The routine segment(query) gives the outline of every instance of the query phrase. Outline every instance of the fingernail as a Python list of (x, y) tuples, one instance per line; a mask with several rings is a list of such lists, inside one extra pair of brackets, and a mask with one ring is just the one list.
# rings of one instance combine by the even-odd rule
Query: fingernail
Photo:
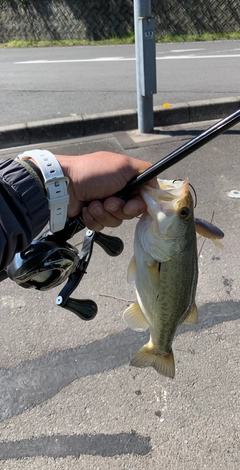
[(109, 212), (118, 212), (120, 208), (119, 205), (120, 204), (115, 203), (112, 203), (108, 204), (106, 207), (105, 205), (105, 209)]
[(103, 213), (103, 209), (102, 205), (96, 204), (90, 207), (92, 208), (90, 210), (93, 215), (97, 216), (101, 216)]
[(141, 212), (141, 207), (139, 206), (139, 202), (137, 203), (138, 202), (131, 200), (133, 201), (128, 201), (130, 202), (126, 204), (123, 209), (124, 214), (129, 215), (127, 216), (133, 217), (138, 216)]
[(138, 213), (135, 208), (127, 208), (123, 210), (124, 214), (130, 216), (134, 217), (134, 216), (138, 215)]

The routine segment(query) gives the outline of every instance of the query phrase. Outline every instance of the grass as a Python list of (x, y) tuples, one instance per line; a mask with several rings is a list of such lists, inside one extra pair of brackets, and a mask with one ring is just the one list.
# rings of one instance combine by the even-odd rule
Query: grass
[(109, 45), (126, 44), (130, 44), (134, 43), (134, 33), (130, 31), (123, 37), (114, 36), (110, 38), (96, 41), (90, 40), (79, 40), (75, 39), (47, 40), (41, 41), (33, 40), (25, 41), (16, 39), (12, 41), (5, 43), (0, 43), (0, 47), (9, 48), (19, 47), (17, 48), (26, 47), (39, 47), (62, 46), (85, 46), (90, 45), (94, 46), (101, 45)]
[(192, 35), (176, 35), (174, 36), (170, 34), (168, 34), (164, 36), (157, 36), (157, 42), (184, 42), (205, 41), (226, 40), (235, 40), (240, 39), (240, 30), (239, 32), (217, 33), (212, 34), (208, 33)]
[[(96, 41), (90, 40), (79, 40), (75, 39), (57, 40), (47, 40), (41, 41), (33, 40), (25, 41), (16, 39), (5, 43), (0, 43), (0, 48), (10, 48), (33, 47), (67, 46), (80, 46), (95, 45), (93, 46), (102, 45), (107, 45), (130, 44), (134, 43), (134, 33), (130, 31), (123, 37), (119, 37), (115, 36), (110, 38)], [(171, 42), (188, 42), (203, 41), (226, 40), (233, 40), (240, 39), (240, 31), (238, 32), (218, 33), (212, 34), (208, 33), (192, 35), (173, 35), (169, 34), (162, 36), (156, 34), (156, 42), (160, 42), (164, 43)]]

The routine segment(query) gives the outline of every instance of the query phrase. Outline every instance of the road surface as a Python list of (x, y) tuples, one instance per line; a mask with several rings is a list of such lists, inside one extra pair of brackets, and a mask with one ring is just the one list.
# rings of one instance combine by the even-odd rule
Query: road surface
[[(135, 56), (134, 45), (119, 45), (115, 46), (56, 47), (42, 48), (0, 49), (0, 103), (1, 113), (0, 126), (22, 123), (47, 119), (128, 109), (136, 109), (137, 104), (136, 95)], [(154, 97), (154, 105), (228, 97), (239, 96), (240, 56), (240, 41), (218, 41), (212, 42), (156, 44), (157, 68), (157, 93)]]

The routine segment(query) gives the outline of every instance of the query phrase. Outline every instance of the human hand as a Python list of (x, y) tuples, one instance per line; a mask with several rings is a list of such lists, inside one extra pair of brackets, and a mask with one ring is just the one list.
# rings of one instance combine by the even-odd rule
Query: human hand
[(64, 175), (69, 178), (69, 192), (70, 198), (68, 210), (68, 218), (76, 217), (82, 210), (82, 217), (85, 224), (89, 229), (98, 231), (105, 227), (117, 227), (121, 224), (123, 220), (132, 218), (141, 214), (146, 208), (145, 203), (137, 192), (128, 201), (124, 201), (112, 195), (124, 188), (127, 182), (151, 166), (149, 162), (143, 161), (115, 153), (103, 151), (79, 156), (71, 156), (55, 155), (59, 162), (63, 170)]

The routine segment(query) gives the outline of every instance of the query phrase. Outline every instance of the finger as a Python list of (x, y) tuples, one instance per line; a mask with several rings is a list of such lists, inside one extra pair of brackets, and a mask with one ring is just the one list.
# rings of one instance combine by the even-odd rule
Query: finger
[(123, 212), (125, 217), (129, 217), (134, 218), (132, 217), (137, 217), (146, 211), (146, 205), (142, 198), (141, 199), (140, 195), (136, 195), (135, 197), (126, 202), (123, 208)]
[(123, 220), (127, 220), (138, 216), (146, 210), (146, 206), (144, 202), (139, 194), (138, 194), (128, 201), (124, 201), (118, 198), (112, 197), (105, 200), (103, 204), (106, 210), (117, 218)]
[(99, 223), (92, 217), (88, 211), (87, 207), (84, 207), (82, 210), (82, 219), (87, 228), (93, 231), (101, 231), (104, 227), (103, 225)]
[(106, 198), (104, 202), (103, 201), (103, 206), (106, 211), (111, 214), (118, 218), (121, 218), (122, 210), (125, 204), (125, 201), (119, 198), (112, 196), (114, 197), (110, 197)]
[(155, 189), (159, 189), (159, 183), (158, 185), (157, 177), (156, 177), (152, 179), (146, 184), (148, 185)]
[[(101, 202), (100, 201), (96, 201), (91, 203), (90, 203), (87, 210), (88, 210), (88, 215), (94, 220), (98, 223), (106, 227), (114, 227), (112, 228), (118, 227), (121, 223), (122, 219), (121, 217), (117, 217), (114, 215), (105, 210)], [(89, 220), (90, 222), (90, 217)]]

